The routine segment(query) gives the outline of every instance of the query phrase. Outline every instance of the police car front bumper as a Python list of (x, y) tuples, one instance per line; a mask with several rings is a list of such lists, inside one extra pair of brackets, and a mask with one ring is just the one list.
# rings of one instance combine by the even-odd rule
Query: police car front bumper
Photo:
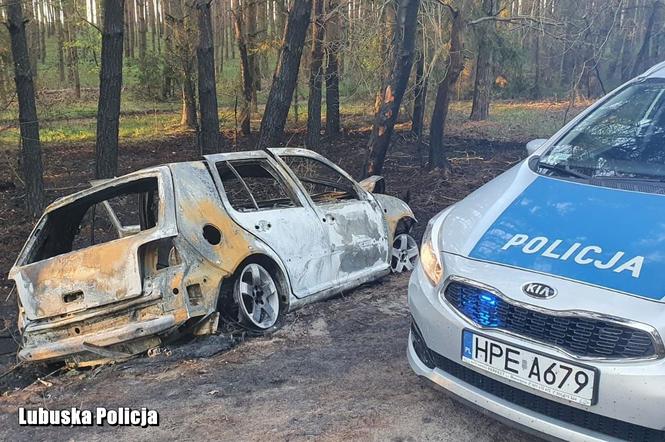
[(480, 389), (457, 378), (453, 375), (439, 368), (431, 369), (425, 365), (419, 357), (414, 347), (413, 337), (410, 333), (407, 354), (410, 366), (416, 374), (425, 378), (442, 387), (471, 406), (500, 420), (507, 420), (511, 424), (515, 425), (527, 431), (532, 432), (542, 437), (550, 437), (570, 441), (603, 441), (608, 440), (608, 436), (598, 433), (590, 433), (584, 429), (563, 423), (544, 415), (539, 415), (526, 408), (518, 406), (504, 399), (491, 395)]
[[(605, 361), (577, 360), (559, 349), (495, 330), (480, 329), (461, 316), (439, 296), (441, 287), (433, 287), (419, 265), (409, 282), (409, 304), (414, 323), (409, 340), (408, 353), (409, 362), (414, 371), (457, 396), (495, 415), (543, 435), (566, 440), (608, 440), (614, 438), (649, 440), (665, 440), (665, 423), (662, 405), (665, 398), (665, 360), (661, 358), (640, 361), (610, 360)], [(596, 368), (599, 376), (597, 402), (591, 406), (575, 404), (505, 380), (474, 367), (462, 363), (462, 333), (465, 329), (482, 333), (490, 337), (543, 354)], [(473, 275), (482, 275), (482, 282), (493, 286), (505, 294), (521, 296), (521, 285), (535, 280), (557, 288), (560, 294), (552, 300), (529, 300), (535, 305), (556, 310), (589, 310), (589, 306), (597, 302), (599, 313), (623, 317), (650, 324), (665, 312), (664, 306), (617, 293), (526, 271), (477, 261), (454, 255), (443, 254), (445, 276), (457, 275), (472, 279)], [(644, 308), (644, 302), (648, 303), (649, 308)]]

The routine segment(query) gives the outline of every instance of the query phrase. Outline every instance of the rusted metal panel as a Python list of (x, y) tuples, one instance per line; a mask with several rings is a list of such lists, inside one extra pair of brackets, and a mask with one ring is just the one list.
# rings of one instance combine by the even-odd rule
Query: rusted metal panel
[[(34, 349), (30, 348), (25, 348), (19, 353), (19, 357), (28, 360), (40, 360), (57, 358), (86, 351), (108, 357), (95, 348), (105, 348), (118, 343), (151, 336), (167, 330), (175, 325), (175, 318), (171, 315), (161, 317), (146, 321), (137, 321), (112, 330), (99, 330), (92, 336), (75, 336), (58, 340), (44, 344)], [(124, 356), (132, 356), (129, 352)]]
[(375, 194), (374, 197), (383, 210), (385, 220), (387, 224), (390, 237), (390, 244), (392, 244), (393, 236), (400, 221), (404, 220), (409, 221), (411, 226), (417, 221), (413, 212), (405, 202), (395, 197), (381, 194)]
[[(10, 272), (10, 277), (16, 281), (17, 290), (27, 320), (33, 320), (71, 313), (139, 296), (142, 292), (142, 280), (138, 258), (138, 248), (151, 241), (176, 234), (175, 220), (172, 195), (172, 181), (168, 167), (131, 174), (123, 178), (104, 183), (98, 191), (107, 190), (140, 178), (153, 177), (158, 179), (161, 204), (159, 208), (160, 222), (153, 228), (136, 235), (97, 245), (87, 248), (58, 255), (42, 261), (15, 265)], [(73, 204), (89, 198), (92, 193), (86, 190), (65, 198), (50, 206), (45, 216), (40, 221), (32, 236), (37, 235), (50, 213), (67, 204)], [(19, 260), (26, 261), (25, 250)]]
[(63, 314), (73, 313), (102, 305), (133, 298), (142, 294), (142, 282), (138, 258), (137, 249), (143, 242), (133, 236), (116, 241), (58, 256), (22, 267), (14, 276), (26, 315), (28, 320), (41, 319)]

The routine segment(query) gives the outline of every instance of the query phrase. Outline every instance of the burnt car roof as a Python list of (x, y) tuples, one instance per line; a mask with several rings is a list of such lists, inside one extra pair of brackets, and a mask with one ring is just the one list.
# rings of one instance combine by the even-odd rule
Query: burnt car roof
[(268, 156), (271, 154), (279, 156), (286, 155), (302, 155), (322, 161), (328, 164), (335, 165), (332, 162), (323, 156), (311, 150), (300, 148), (269, 148), (266, 150), (258, 150), (220, 153), (207, 155), (201, 159), (197, 160), (172, 163), (168, 163), (137, 170), (124, 175), (112, 178), (91, 181), (91, 187), (76, 192), (57, 199), (46, 207), (44, 213), (51, 212), (78, 199), (83, 198), (104, 189), (113, 187), (139, 178), (153, 176), (163, 173), (165, 169), (170, 169), (173, 164), (194, 164), (206, 160), (218, 161), (257, 158)]
[(103, 189), (112, 188), (117, 186), (137, 179), (158, 176), (162, 174), (169, 169), (169, 165), (165, 164), (135, 171), (121, 176), (108, 179), (92, 181), (90, 187), (65, 196), (57, 199), (47, 206), (43, 213), (48, 213), (80, 199), (98, 192)]

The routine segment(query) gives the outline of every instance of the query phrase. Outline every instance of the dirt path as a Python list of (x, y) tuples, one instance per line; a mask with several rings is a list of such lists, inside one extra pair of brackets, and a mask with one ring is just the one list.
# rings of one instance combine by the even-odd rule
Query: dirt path
[[(204, 440), (214, 437), (220, 440), (374, 440), (521, 441), (528, 437), (453, 401), (415, 376), (407, 365), (405, 348), (409, 325), (405, 288), (409, 276), (397, 276), (349, 293), (344, 297), (309, 306), (288, 316), (287, 325), (272, 337), (246, 340), (232, 350), (208, 357), (192, 358), (194, 354), (215, 344), (191, 343), (175, 348), (172, 355), (141, 359), (95, 372), (75, 373), (48, 380), (53, 386), (38, 383), (0, 399), (0, 438), (4, 440), (70, 439), (75, 440), (163, 440), (167, 439)], [(138, 428), (113, 427), (63, 428), (18, 428), (16, 410), (18, 406), (55, 408), (146, 407), (159, 410), (160, 427)]]

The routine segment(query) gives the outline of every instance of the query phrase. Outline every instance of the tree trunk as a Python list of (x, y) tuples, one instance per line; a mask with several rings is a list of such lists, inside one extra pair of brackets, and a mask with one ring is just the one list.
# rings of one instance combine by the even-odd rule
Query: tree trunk
[(299, 76), (296, 80), (295, 91), (292, 102), (293, 102), (293, 106), (294, 120), (297, 125), (299, 122), (299, 99), (300, 95), (299, 86)]
[[(632, 64), (631, 54), (633, 53), (633, 45), (634, 41), (633, 33), (625, 34), (624, 33), (625, 43), (622, 48), (620, 63), (620, 78), (621, 82), (627, 81), (631, 78)], [(628, 0), (626, 7), (627, 11), (632, 11), (632, 17), (627, 19), (631, 27), (636, 28), (638, 8), (636, 6), (636, 0)]]
[(198, 84), (201, 128), (200, 147), (202, 154), (220, 152), (220, 145), (218, 107), (216, 90), (213, 33), (211, 15), (211, 0), (197, 0), (196, 7), (198, 13), (199, 41), (197, 50), (198, 70)]
[(425, 73), (425, 55), (421, 50), (418, 55), (418, 60), (416, 66), (416, 75), (414, 91), (414, 103), (412, 121), (412, 132), (419, 140), (422, 135), (425, 110), (428, 84), (428, 79)]
[(127, 2), (128, 16), (128, 40), (129, 58), (135, 58), (135, 45), (136, 37), (135, 14), (135, 0), (130, 0)]
[(146, 7), (148, 14), (148, 18), (151, 37), (151, 45), (152, 51), (156, 53), (160, 51), (157, 46), (159, 40), (157, 37), (158, 33), (158, 28), (156, 23), (155, 10), (155, 4), (153, 0), (146, 0)]
[(191, 35), (189, 24), (190, 17), (183, 14), (183, 6), (181, 0), (170, 0), (169, 8), (171, 13), (171, 20), (173, 27), (174, 48), (179, 70), (182, 101), (182, 108), (180, 126), (198, 131), (197, 111), (194, 78), (194, 59), (193, 50), (191, 46)]
[(442, 79), (438, 85), (436, 98), (430, 126), (430, 145), (429, 160), (430, 168), (435, 169), (442, 169), (446, 175), (450, 170), (450, 165), (443, 148), (443, 140), (445, 129), (445, 125), (451, 98), (454, 93), (454, 87), (456, 82), (464, 68), (463, 45), (464, 20), (460, 11), (451, 9), (452, 20), (449, 56), (449, 66), (446, 76)]
[[(473, 93), (473, 98), (472, 109), (470, 119), (474, 121), (486, 120), (488, 118), (491, 98), (492, 76), (493, 69), (492, 62), (492, 46), (491, 41), (495, 36), (495, 23), (492, 19), (485, 22), (478, 24), (476, 28), (477, 37), (479, 41), (476, 68), (476, 75)], [(483, 11), (487, 16), (494, 15), (494, 0), (483, 0)]]
[(44, 0), (43, 7), (43, 16), (45, 21), (44, 25), (47, 38), (53, 37), (55, 33), (54, 22), (54, 17), (52, 0)]
[[(575, 82), (574, 73), (576, 62), (576, 52), (570, 48), (570, 50), (564, 50), (564, 53), (560, 56), (561, 62), (561, 66), (560, 73), (561, 71), (560, 84), (566, 88), (571, 87), (569, 86)], [(564, 41), (567, 42), (574, 41), (577, 37), (574, 35), (577, 31), (571, 20), (567, 20), (565, 27)], [(568, 0), (562, 4), (561, 8), (563, 13), (573, 7), (573, 0)]]
[(146, 10), (146, 0), (136, 0), (137, 16), (137, 20), (139, 40), (138, 42), (139, 60), (140, 66), (145, 70), (145, 63), (147, 48), (147, 33)]
[(68, 44), (68, 54), (67, 61), (70, 81), (73, 83), (75, 95), (77, 99), (81, 99), (81, 88), (78, 61), (78, 49), (76, 45), (77, 41), (77, 23), (72, 23), (71, 19), (66, 22), (66, 28)]
[(31, 66), (31, 75), (36, 79), (38, 71), (39, 47), (39, 38), (38, 27), (33, 6), (33, 2), (30, 0), (24, 2), (26, 9), (24, 15), (25, 19), (27, 22), (27, 31), (26, 36), (28, 47), (28, 54)]
[(320, 146), (321, 118), (322, 86), (323, 50), (324, 26), (324, 0), (313, 0), (314, 16), (314, 22), (312, 28), (312, 46), (310, 64), (308, 110), (307, 133), (305, 143), (307, 147), (314, 150), (318, 150)]
[(44, 199), (41, 150), (39, 135), (39, 127), (36, 109), (34, 87), (26, 34), (26, 28), (20, 1), (6, 3), (7, 25), (11, 42), (12, 57), (14, 61), (15, 80), (19, 109), (19, 117), (21, 141), (21, 164), (23, 177), (26, 188), (26, 208), (29, 214), (35, 217), (40, 216), (43, 206)]
[(275, 0), (268, 0), (267, 5), (268, 3), (268, 21), (269, 31), (268, 36), (271, 43), (275, 38), (276, 33), (275, 12)]
[(130, 20), (129, 8), (125, 8), (124, 15), (124, 33), (123, 38), (125, 58), (130, 58), (130, 30), (129, 26)]
[[(232, 44), (233, 39), (234, 29), (233, 25), (229, 27), (229, 37), (228, 42), (229, 40), (230, 54), (230, 58), (235, 60), (236, 58), (236, 45)], [(232, 24), (234, 22), (233, 15), (233, 6), (229, 12), (229, 18)], [(231, 0), (232, 5), (233, 4), (233, 0)]]
[[(174, 43), (173, 41), (174, 37), (173, 26), (165, 24), (163, 34), (164, 38), (165, 54), (165, 58), (162, 69), (162, 88), (161, 95), (164, 100), (172, 96), (173, 92), (174, 75), (173, 62), (169, 59), (174, 53), (173, 49)], [(170, 1), (164, 1), (161, 5), (163, 9), (162, 11), (166, 22), (171, 13), (170, 8)]]
[(9, 89), (10, 89), (8, 76), (9, 76), (8, 72), (9, 68), (8, 67), (8, 60), (0, 58), (0, 96), (5, 96), (9, 93)]
[(224, 57), (225, 37), (226, 33), (225, 28), (225, 4), (223, 1), (215, 4), (214, 8), (215, 14), (215, 27), (216, 31), (214, 34), (216, 38), (215, 51), (215, 55), (217, 62), (216, 69), (219, 77), (223, 77), (224, 63)]
[(374, 110), (375, 116), (380, 111), (384, 98), (385, 91), (383, 87), (391, 74), (391, 70), (394, 66), (389, 62), (394, 60), (394, 51), (396, 51), (398, 45), (396, 28), (397, 12), (395, 9), (396, 5), (399, 0), (393, 0), (386, 3), (382, 11), (385, 28), (385, 31), (380, 34), (380, 52), (382, 59), (386, 61), (383, 65), (383, 70), (380, 80), (380, 86), (375, 96)]
[(252, 76), (252, 70), (250, 66), (246, 38), (244, 31), (244, 24), (242, 10), (238, 0), (232, 0), (232, 5), (233, 21), (235, 36), (238, 47), (240, 58), (241, 88), (242, 98), (240, 113), (240, 124), (243, 135), (249, 135), (251, 132), (251, 107), (253, 83)]
[(58, 2), (58, 6), (56, 10), (56, 18), (55, 16), (56, 24), (57, 44), (58, 64), (58, 68), (60, 83), (64, 84), (66, 80), (65, 73), (65, 48), (64, 50), (65, 42), (64, 27), (63, 23), (61, 19), (61, 10), (62, 6), (61, 2)]
[(248, 52), (248, 60), (251, 73), (251, 77), (253, 81), (252, 86), (252, 99), (251, 101), (252, 111), (258, 112), (257, 91), (261, 89), (260, 72), (260, 68), (258, 60), (257, 47), (257, 9), (256, 4), (257, 0), (245, 0), (243, 3), (245, 16), (246, 30), (246, 41)]
[(275, 0), (276, 18), (277, 37), (281, 39), (284, 35), (285, 29), (285, 19), (288, 14), (287, 1), (285, 0)]
[(340, 51), (340, 20), (341, 16), (338, 10), (339, 6), (338, 0), (328, 0), (328, 13), (330, 17), (325, 33), (327, 42), (326, 47), (327, 56), (326, 79), (326, 134), (333, 137), (338, 135), (341, 131), (340, 116), (339, 75), (339, 60), (338, 56)]
[(232, 2), (228, 2), (232, 5), (230, 8), (225, 7), (223, 12), (224, 16), (224, 23), (226, 24), (224, 27), (225, 38), (224, 39), (224, 56), (225, 60), (229, 60), (231, 57), (231, 52), (233, 49), (233, 58), (235, 58), (235, 45), (233, 19)]
[[(258, 4), (258, 12), (257, 16), (258, 30), (258, 34), (257, 42), (260, 50), (257, 55), (258, 63), (257, 77), (261, 80), (261, 72), (267, 72), (269, 68), (265, 50), (263, 49), (267, 40), (268, 30), (267, 3), (268, 5), (269, 0), (260, 0)], [(258, 85), (260, 91), (261, 84)]]
[(381, 175), (385, 158), (399, 113), (401, 102), (407, 87), (413, 63), (415, 48), (418, 12), (421, 0), (400, 0), (397, 21), (396, 37), (397, 45), (394, 51), (394, 65), (381, 94), (383, 98), (379, 111), (376, 115), (368, 146), (369, 150), (364, 169), (364, 176)]
[(96, 178), (109, 178), (117, 175), (118, 169), (118, 148), (119, 118), (121, 98), (122, 78), (124, 15), (124, 0), (104, 0), (104, 4), (99, 98), (97, 118), (96, 147), (95, 155), (96, 161)]
[(40, 61), (43, 65), (46, 61), (46, 36), (47, 32), (46, 25), (46, 18), (44, 13), (46, 4), (42, 2), (38, 2), (37, 5), (38, 29), (38, 32), (40, 40), (39, 48), (40, 48)]
[(476, 70), (476, 76), (474, 85), (472, 105), (472, 109), (470, 117), (471, 121), (479, 121), (488, 119), (491, 99), (491, 79), (492, 75), (491, 49), (487, 43), (481, 43), (477, 57)]
[(181, 87), (182, 97), (182, 108), (180, 126), (198, 131), (199, 130), (196, 110), (197, 106), (196, 107), (195, 87), (193, 77), (193, 66), (189, 62), (185, 67), (185, 69)]
[(96, 6), (95, 10), (96, 16), (96, 24), (100, 25), (101, 26), (103, 20), (102, 13), (102, 9), (103, 9), (101, 5), (102, 0), (94, 0)]
[(649, 53), (650, 47), (654, 32), (654, 26), (658, 21), (659, 16), (663, 6), (662, 0), (653, 0), (652, 8), (647, 20), (645, 28), (643, 40), (634, 62), (631, 77), (634, 77), (642, 73), (650, 64)]
[(292, 7), (289, 13), (280, 55), (262, 120), (259, 142), (259, 148), (265, 148), (277, 143), (282, 137), (287, 118), (290, 105), (296, 85), (303, 48), (312, 9), (312, 0), (293, 0)]
[[(534, 71), (535, 69), (534, 81), (532, 89), (532, 98), (536, 100), (540, 99), (542, 91), (541, 87), (541, 38), (540, 31), (536, 29), (534, 37)], [(534, 5), (535, 9), (535, 13), (534, 15), (537, 20), (540, 16), (540, 0), (537, 0)]]

